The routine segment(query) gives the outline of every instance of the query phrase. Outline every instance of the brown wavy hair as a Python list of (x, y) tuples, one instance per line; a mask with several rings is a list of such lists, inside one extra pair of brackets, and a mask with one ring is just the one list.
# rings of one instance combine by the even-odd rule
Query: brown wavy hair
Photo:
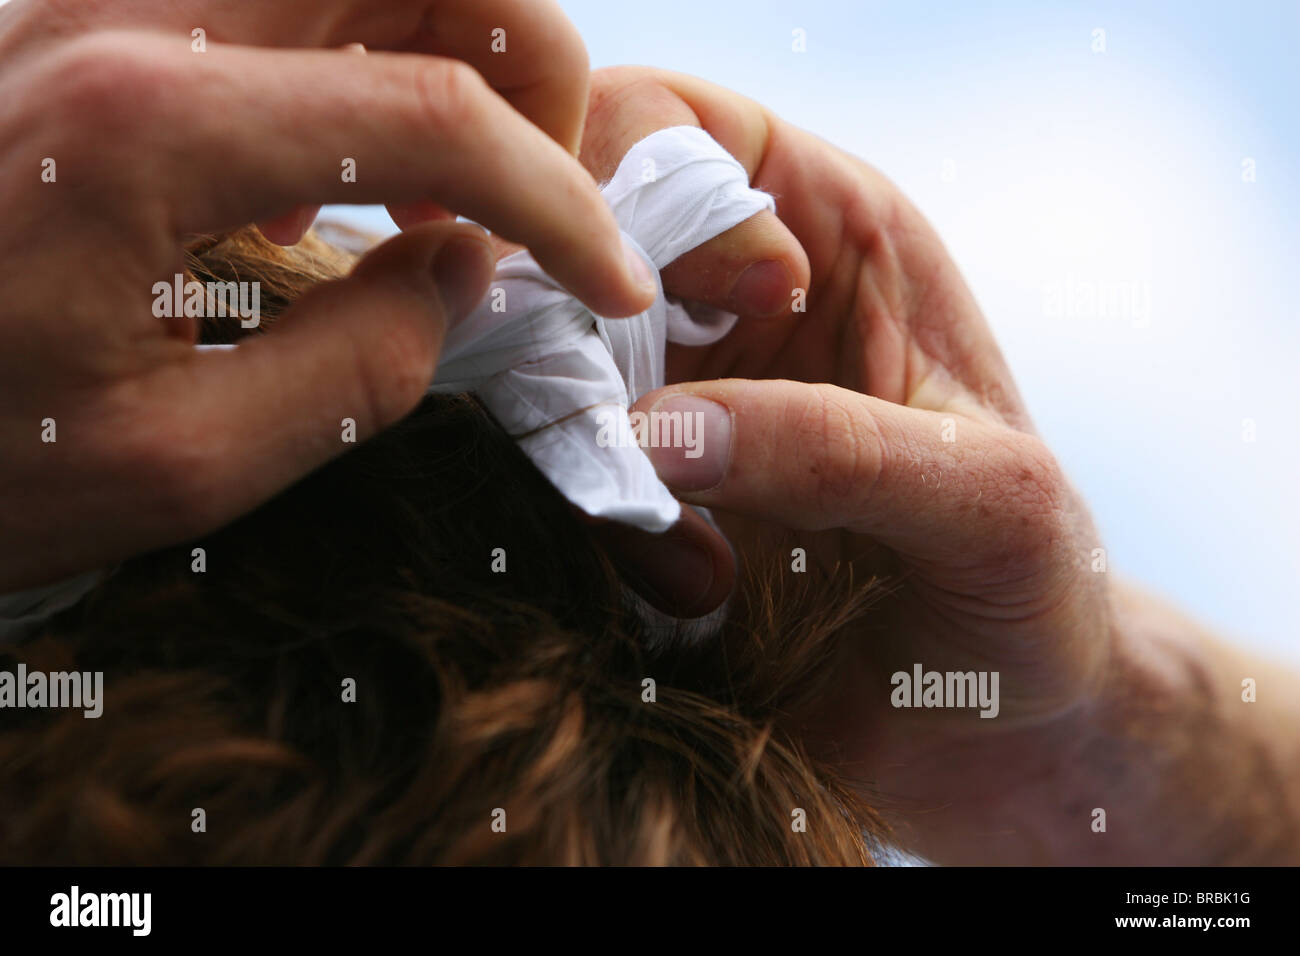
[[(465, 396), (429, 396), (414, 414), (215, 535), (126, 561), (85, 599), (16, 647), (0, 648), (0, 667), (104, 672), (103, 716), (86, 720), (79, 711), (7, 710), (0, 731), (0, 863), (89, 864), (869, 864), (884, 827), (862, 796), (804, 750), (788, 715), (819, 692), (838, 661), (841, 634), (879, 592), (873, 585), (748, 568), (718, 637), (688, 642), (653, 643), (616, 569), (586, 526), (476, 401)], [(311, 285), (343, 274), (351, 258), (312, 236), (285, 250), (248, 229), (190, 244), (189, 279), (261, 281), (265, 332), (282, 310)], [(244, 333), (234, 318), (209, 322), (204, 341), (233, 341)], [(206, 553), (206, 572), (190, 570), (196, 546)], [(491, 570), (496, 548), (505, 549), (506, 573)], [(197, 807), (206, 814), (206, 831), (192, 828)], [(343, 699), (348, 680), (355, 682), (355, 703)]]

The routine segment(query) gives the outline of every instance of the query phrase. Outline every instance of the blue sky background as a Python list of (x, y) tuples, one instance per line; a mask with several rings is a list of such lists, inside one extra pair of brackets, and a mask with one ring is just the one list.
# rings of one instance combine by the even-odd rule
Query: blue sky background
[[(1040, 427), (1095, 511), (1113, 567), (1174, 599), (1230, 637), (1300, 660), (1300, 403), (1296, 399), (1300, 342), (1295, 303), (1300, 296), (1300, 50), (1300, 3), (949, 3), (758, 0), (664, 0), (653, 4), (561, 0), (588, 43), (593, 66), (642, 63), (689, 72), (744, 93), (883, 170), (931, 217), (990, 319)], [(1120, 296), (1113, 312), (1064, 296), (1085, 286)], [(807, 52), (792, 51), (793, 30), (806, 30)], [(1094, 52), (1094, 29), (1105, 30), (1105, 52)], [(1255, 182), (1242, 180), (1245, 161), (1253, 159)]]

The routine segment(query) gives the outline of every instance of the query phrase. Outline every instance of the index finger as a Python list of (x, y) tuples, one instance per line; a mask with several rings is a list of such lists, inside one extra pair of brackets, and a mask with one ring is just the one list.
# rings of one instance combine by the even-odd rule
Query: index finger
[(1049, 550), (1068, 546), (1066, 484), (1054, 459), (1039, 440), (996, 423), (991, 416), (975, 417), (911, 408), (828, 384), (726, 379), (675, 386), (643, 395), (634, 407), (669, 420), (695, 416), (696, 458), (666, 441), (645, 449), (661, 479), (685, 502), (775, 522), (798, 530), (842, 529), (864, 535), (926, 566), (1004, 575), (1009, 584), (1020, 585), (1039, 572), (1059, 565), (1046, 559)]
[(49, 126), (122, 152), (121, 161), (100, 163), (98, 176), (118, 176), (118, 181), (98, 183), (96, 202), (126, 204), (122, 218), (139, 220), (141, 194), (175, 237), (267, 220), (297, 207), (325, 203), (397, 203), (431, 199), (529, 248), (546, 271), (599, 315), (624, 316), (640, 312), (652, 302), (657, 287), (640, 257), (624, 246), (614, 217), (589, 175), (574, 158), (495, 94), (472, 68), (456, 60), (406, 54), (353, 55), (340, 51), (272, 51), (256, 47), (213, 46), (196, 58), (180, 40), (142, 34), (100, 34), (65, 51), (48, 82), (63, 91), (58, 108), (77, 113)]

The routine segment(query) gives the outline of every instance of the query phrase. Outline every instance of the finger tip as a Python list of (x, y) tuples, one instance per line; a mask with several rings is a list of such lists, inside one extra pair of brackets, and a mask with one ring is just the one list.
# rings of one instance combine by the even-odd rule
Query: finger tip
[(784, 314), (790, 307), (793, 293), (797, 285), (795, 275), (785, 260), (778, 257), (769, 257), (752, 262), (742, 272), (731, 290), (729, 306), (737, 314), (760, 317), (774, 317)]
[(394, 203), (386, 206), (389, 216), (398, 229), (405, 231), (428, 222), (454, 220), (455, 215), (440, 205), (431, 201), (417, 201), (406, 203)]
[(594, 529), (598, 539), (609, 552), (626, 584), (659, 611), (681, 619), (693, 619), (711, 613), (724, 603), (730, 594), (735, 580), (735, 561), (729, 543), (687, 505), (680, 521), (667, 531), (655, 534), (614, 522), (602, 523)]
[(617, 319), (628, 318), (644, 313), (652, 307), (658, 297), (658, 288), (630, 283), (624, 283), (618, 290), (611, 292), (602, 291), (579, 297), (594, 313), (605, 318)]
[(281, 247), (291, 247), (297, 244), (305, 234), (305, 230), (299, 232), (296, 228), (278, 222), (255, 224), (255, 228), (268, 242)]

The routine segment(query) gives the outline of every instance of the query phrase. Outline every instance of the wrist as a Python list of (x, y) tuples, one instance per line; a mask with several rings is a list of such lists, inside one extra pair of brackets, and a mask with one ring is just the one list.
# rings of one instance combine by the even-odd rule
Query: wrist
[(1112, 652), (1099, 690), (1073, 718), (1080, 742), (1059, 778), (1057, 800), (1104, 812), (1105, 830), (1093, 829), (1079, 847), (1081, 863), (1188, 865), (1293, 862), (1298, 848), (1296, 742), (1300, 716), (1295, 705), (1247, 703), (1242, 696), (1242, 679), (1252, 673), (1269, 676), (1275, 702), (1295, 699), (1294, 678), (1271, 665), (1222, 646), (1213, 636), (1179, 612), (1121, 582), (1114, 589)]

